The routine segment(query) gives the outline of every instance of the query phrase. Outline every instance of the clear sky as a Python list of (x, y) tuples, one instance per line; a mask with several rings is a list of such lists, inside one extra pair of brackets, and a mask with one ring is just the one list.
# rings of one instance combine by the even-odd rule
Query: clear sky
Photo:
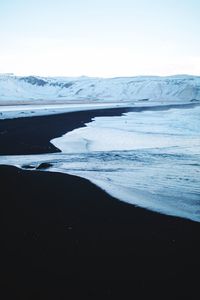
[(49, 76), (59, 75), (64, 76), (77, 76), (81, 75), (105, 77), (143, 75), (200, 74), (200, 0), (64, 0), (0, 0), (0, 73), (10, 72), (20, 75), (31, 74)]

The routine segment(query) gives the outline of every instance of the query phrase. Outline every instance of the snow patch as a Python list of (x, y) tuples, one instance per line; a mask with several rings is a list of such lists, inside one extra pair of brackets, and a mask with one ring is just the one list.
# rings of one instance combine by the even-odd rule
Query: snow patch
[(6, 100), (10, 101), (15, 100), (46, 100), (53, 101), (62, 99), (63, 100), (70, 100), (113, 101), (150, 101), (154, 100), (171, 101), (200, 101), (200, 77), (198, 76), (181, 75), (164, 77), (154, 76), (138, 76), (134, 77), (102, 78), (78, 77), (77, 78), (69, 77), (47, 77), (31, 76), (23, 77), (6, 74), (4, 75), (0, 75), (0, 100)]

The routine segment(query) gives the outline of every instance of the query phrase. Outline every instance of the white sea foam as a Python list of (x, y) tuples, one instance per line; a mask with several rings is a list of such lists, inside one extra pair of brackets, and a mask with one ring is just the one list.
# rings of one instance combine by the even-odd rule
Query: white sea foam
[(93, 122), (88, 123), (86, 127), (76, 129), (58, 138), (51, 140), (52, 143), (64, 153), (77, 153), (99, 151), (121, 151), (145, 149), (156, 148), (179, 148), (179, 150), (188, 149), (185, 151), (199, 151), (200, 145), (199, 133), (200, 121), (200, 107), (196, 107), (192, 109), (172, 109), (169, 111), (155, 111), (131, 112), (127, 113), (122, 116), (110, 117), (98, 117), (93, 119)]
[(57, 148), (61, 149), (62, 153), (24, 156), (9, 156), (0, 158), (0, 163), (13, 164), (21, 167), (26, 164), (36, 167), (42, 162), (50, 162), (51, 166), (48, 171), (59, 172), (76, 175), (87, 179), (100, 187), (108, 193), (118, 199), (129, 203), (162, 213), (186, 218), (200, 222), (200, 106), (190, 109), (173, 109), (166, 111), (154, 111), (130, 112), (118, 117), (98, 117), (84, 127), (73, 131), (51, 141)]

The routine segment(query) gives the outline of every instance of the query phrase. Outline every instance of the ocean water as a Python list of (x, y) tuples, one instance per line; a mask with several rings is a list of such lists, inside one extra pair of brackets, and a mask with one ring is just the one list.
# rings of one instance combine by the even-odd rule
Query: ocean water
[(96, 117), (84, 127), (76, 129), (50, 141), (63, 152), (54, 154), (21, 156), (6, 156), (0, 158), (0, 163), (12, 164), (21, 167), (28, 164), (35, 167), (42, 162), (50, 162), (51, 166), (47, 171), (66, 173), (86, 178), (119, 200), (152, 210), (161, 213), (185, 218), (200, 222), (200, 106), (184, 109), (180, 108), (165, 110), (136, 112), (132, 111), (116, 117)]

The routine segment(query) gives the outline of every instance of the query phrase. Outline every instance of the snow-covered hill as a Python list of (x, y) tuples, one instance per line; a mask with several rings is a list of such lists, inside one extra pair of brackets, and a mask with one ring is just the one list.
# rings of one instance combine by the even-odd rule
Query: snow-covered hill
[(84, 76), (75, 78), (65, 77), (43, 77), (33, 76), (21, 77), (8, 74), (2, 74), (0, 77), (0, 101), (5, 100), (78, 100), (111, 101), (146, 101), (150, 100), (175, 101), (191, 101), (200, 100), (200, 76), (181, 75), (164, 77), (152, 76), (125, 77), (109, 78), (94, 78), (84, 77)]

